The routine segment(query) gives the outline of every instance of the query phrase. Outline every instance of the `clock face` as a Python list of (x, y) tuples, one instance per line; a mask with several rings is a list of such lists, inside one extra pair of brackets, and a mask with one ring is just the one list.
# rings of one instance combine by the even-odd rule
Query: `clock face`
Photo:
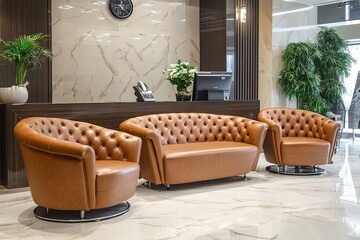
[(110, 0), (109, 2), (109, 6), (110, 10), (115, 17), (122, 19), (124, 19), (128, 17), (132, 14), (133, 10), (133, 5), (131, 1), (132, 0)]

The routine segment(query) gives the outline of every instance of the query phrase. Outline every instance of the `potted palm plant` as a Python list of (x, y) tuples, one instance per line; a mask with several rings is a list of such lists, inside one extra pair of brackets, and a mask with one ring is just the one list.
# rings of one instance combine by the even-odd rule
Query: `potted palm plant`
[(13, 103), (17, 104), (26, 102), (28, 97), (28, 93), (26, 87), (28, 83), (26, 79), (30, 71), (41, 67), (44, 61), (52, 56), (51, 52), (47, 49), (46, 49), (40, 44), (44, 41), (47, 40), (48, 36), (41, 33), (37, 33), (37, 34), (21, 36), (12, 41), (7, 41), (1, 40), (0, 42), (1, 50), (0, 55), (0, 59), (4, 61), (8, 61), (15, 64), (15, 85), (11, 87), (5, 88), (0, 88), (0, 103)]
[(164, 70), (163, 72), (165, 75), (165, 79), (170, 81), (171, 85), (176, 85), (177, 91), (176, 96), (176, 100), (179, 101), (186, 101), (190, 100), (191, 96), (191, 92), (187, 88), (193, 83), (195, 72), (197, 72), (197, 68), (190, 65), (189, 64), (188, 62), (184, 62), (180, 60), (178, 60), (176, 64), (170, 64), (170, 68)]

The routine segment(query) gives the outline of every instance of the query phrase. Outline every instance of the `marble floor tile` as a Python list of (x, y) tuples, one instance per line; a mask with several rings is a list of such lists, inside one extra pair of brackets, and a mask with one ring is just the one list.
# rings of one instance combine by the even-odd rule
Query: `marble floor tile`
[(166, 191), (163, 186), (154, 186), (151, 190), (143, 186), (144, 180), (140, 180), (135, 196), (130, 199), (131, 209), (127, 214), (115, 218), (97, 222), (69, 224), (43, 221), (35, 218), (32, 212), (35, 206), (28, 188), (18, 189), (10, 189), (0, 188), (0, 239), (97, 239), (118, 239), (135, 240), (139, 239), (210, 240), (224, 240), (283, 239), (287, 240), (320, 239), (332, 240), (341, 239), (360, 239), (360, 138), (354, 140), (342, 139), (339, 149), (334, 157), (334, 164), (325, 166), (328, 175), (322, 176), (287, 176), (268, 173), (264, 168), (269, 165), (261, 154), (257, 170), (248, 174), (248, 180), (244, 181), (239, 177), (197, 183), (172, 186), (170, 191)]

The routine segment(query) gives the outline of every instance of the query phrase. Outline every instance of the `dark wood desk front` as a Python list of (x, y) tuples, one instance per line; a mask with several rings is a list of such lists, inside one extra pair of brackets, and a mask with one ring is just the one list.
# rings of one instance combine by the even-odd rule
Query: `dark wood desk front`
[(237, 101), (215, 102), (146, 102), (138, 103), (134, 102), (124, 103), (86, 103), (64, 104), (39, 103), (19, 105), (0, 105), (0, 136), (1, 184), (8, 188), (16, 188), (28, 186), (26, 176), (17, 142), (14, 137), (14, 128), (17, 122), (24, 118), (35, 116), (54, 117), (63, 118), (87, 122), (113, 129), (118, 129), (119, 124), (123, 121), (132, 117), (150, 114), (176, 112), (197, 112), (233, 115), (256, 119), (261, 104), (257, 101)]

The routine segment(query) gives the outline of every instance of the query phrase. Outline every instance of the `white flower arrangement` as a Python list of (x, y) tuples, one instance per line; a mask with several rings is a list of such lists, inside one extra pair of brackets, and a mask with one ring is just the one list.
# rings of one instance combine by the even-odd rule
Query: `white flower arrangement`
[(177, 86), (177, 95), (189, 95), (192, 93), (186, 89), (188, 87), (193, 83), (195, 72), (197, 72), (197, 68), (192, 66), (187, 62), (183, 62), (179, 59), (176, 64), (170, 64), (170, 68), (163, 70), (163, 74), (165, 74), (165, 79), (170, 81), (171, 84)]

